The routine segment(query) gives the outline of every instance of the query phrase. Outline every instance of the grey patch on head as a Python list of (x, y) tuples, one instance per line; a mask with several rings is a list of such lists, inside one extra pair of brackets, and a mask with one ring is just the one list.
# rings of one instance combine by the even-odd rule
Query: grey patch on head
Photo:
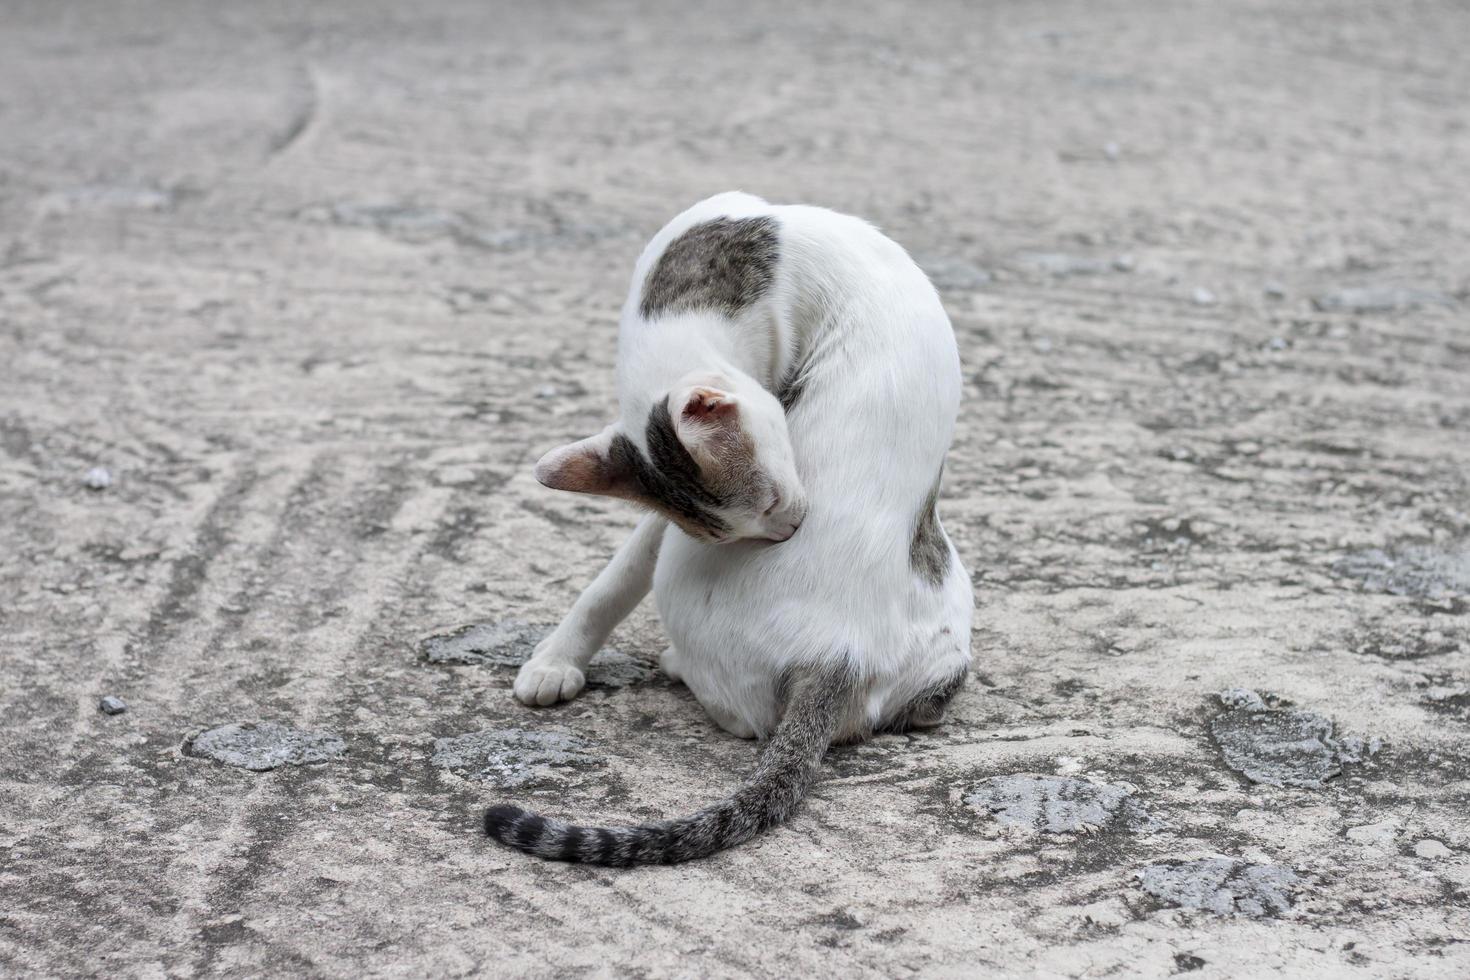
[(1257, 864), (1241, 860), (1218, 857), (1191, 861), (1158, 863), (1147, 866), (1135, 874), (1145, 892), (1166, 904), (1208, 911), (1219, 915), (1278, 916), (1290, 910), (1292, 893), (1300, 883), (1299, 877), (1289, 867), (1273, 864)]
[(612, 466), (630, 479), (639, 495), (685, 527), (693, 526), (717, 535), (729, 531), (729, 525), (713, 511), (727, 503), (724, 497), (716, 493), (703, 481), (698, 466), (678, 437), (666, 399), (657, 401), (650, 411), (645, 433), (650, 457), (645, 458), (631, 441), (621, 434), (614, 437), (609, 452)]
[(103, 713), (109, 715), (115, 715), (123, 713), (128, 710), (128, 705), (120, 698), (108, 695), (101, 698), (99, 702), (98, 709)]
[(486, 730), (435, 740), (431, 764), (463, 778), (485, 782), (501, 788), (519, 788), (536, 784), (560, 781), (560, 773), (605, 765), (604, 760), (592, 754), (588, 743), (575, 736), (558, 732), (508, 728)]
[[(497, 622), (472, 624), (428, 636), (419, 642), (419, 654), (429, 663), (456, 665), (518, 667), (530, 658), (537, 645), (555, 628), (548, 624), (530, 624), (515, 618)], [(636, 658), (608, 646), (594, 656), (586, 671), (586, 680), (589, 685), (617, 688), (643, 682), (655, 675), (653, 669)]]
[(261, 722), (256, 724), (228, 724), (204, 731), (186, 743), (185, 753), (253, 771), (268, 771), (284, 765), (304, 765), (338, 760), (346, 753), (346, 746), (342, 738), (330, 732), (300, 730), (274, 722)]
[(778, 223), (770, 215), (737, 219), (723, 217), (696, 225), (669, 243), (650, 272), (643, 286), (640, 312), (645, 319), (661, 315), (711, 309), (733, 317), (757, 301), (770, 286), (779, 254)]
[(1134, 798), (1134, 791), (1131, 787), (1066, 777), (1023, 774), (988, 778), (977, 784), (964, 798), (964, 804), (991, 814), (1003, 825), (1050, 833), (1075, 833), (1116, 825), (1132, 830), (1157, 828), (1161, 823), (1149, 815)]
[[(1261, 695), (1247, 689), (1230, 689), (1219, 694), (1221, 702), (1230, 709), (1210, 721), (1210, 730), (1227, 765), (1253, 782), (1279, 787), (1322, 788), (1327, 781), (1341, 774), (1343, 762), (1360, 762), (1366, 753), (1362, 739), (1336, 739), (1331, 721), (1315, 713), (1270, 707)], [(1375, 753), (1377, 740), (1369, 740), (1366, 755)]]
[(1453, 297), (1440, 291), (1390, 286), (1366, 286), (1341, 288), (1317, 295), (1311, 300), (1314, 308), (1322, 312), (1386, 313), (1406, 311), (1429, 306), (1437, 306), (1452, 309), (1457, 305)]
[(1431, 599), (1470, 593), (1470, 542), (1461, 542), (1455, 545), (1435, 547), (1419, 545), (1406, 545), (1387, 552), (1376, 548), (1353, 553), (1336, 562), (1334, 569), (1338, 574), (1359, 580), (1366, 589), (1397, 595)]
[(941, 586), (948, 573), (951, 559), (949, 541), (942, 528), (937, 511), (937, 503), (942, 475), (941, 469), (918, 514), (909, 552), (910, 565), (914, 572), (935, 587)]

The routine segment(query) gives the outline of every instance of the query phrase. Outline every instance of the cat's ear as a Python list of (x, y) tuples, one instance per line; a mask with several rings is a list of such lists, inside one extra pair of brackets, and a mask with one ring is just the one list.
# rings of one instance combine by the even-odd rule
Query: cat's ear
[(687, 450), (702, 465), (717, 463), (729, 455), (731, 449), (738, 443), (741, 430), (740, 420), (741, 408), (738, 398), (732, 393), (711, 386), (697, 386), (670, 400), (677, 406), (681, 404), (677, 434)]
[(681, 421), (704, 426), (723, 426), (735, 422), (738, 417), (739, 405), (735, 395), (720, 389), (704, 386), (699, 386), (689, 390), (685, 395), (683, 408), (681, 412)]
[(625, 496), (629, 493), (631, 472), (625, 462), (613, 450), (614, 438), (617, 434), (614, 427), (610, 426), (597, 435), (553, 449), (542, 456), (535, 467), (535, 476), (540, 483), (552, 489), (617, 496)]

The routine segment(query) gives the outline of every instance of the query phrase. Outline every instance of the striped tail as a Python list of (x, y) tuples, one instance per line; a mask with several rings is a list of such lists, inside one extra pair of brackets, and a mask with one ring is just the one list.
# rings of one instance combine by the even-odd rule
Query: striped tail
[(704, 857), (744, 842), (787, 819), (813, 783), (823, 757), (852, 698), (856, 683), (847, 667), (803, 673), (790, 683), (785, 713), (765, 747), (753, 775), (730, 796), (687, 817), (627, 827), (599, 828), (574, 826), (508, 805), (491, 807), (485, 815), (487, 835), (502, 843), (546, 859), (616, 866), (675, 863)]

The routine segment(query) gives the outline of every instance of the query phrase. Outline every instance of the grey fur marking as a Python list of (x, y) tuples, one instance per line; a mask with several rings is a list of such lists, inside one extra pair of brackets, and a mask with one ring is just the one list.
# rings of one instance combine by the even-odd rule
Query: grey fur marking
[(621, 434), (615, 436), (609, 451), (613, 467), (629, 476), (642, 497), (687, 529), (691, 526), (719, 535), (729, 530), (729, 525), (713, 511), (727, 502), (704, 485), (697, 465), (679, 439), (665, 399), (656, 403), (650, 413), (645, 433), (649, 449), (649, 457), (645, 458), (631, 441)]
[(759, 299), (770, 285), (779, 253), (778, 224), (771, 216), (736, 219), (723, 217), (696, 225), (668, 244), (644, 282), (640, 311), (645, 320), (664, 314), (710, 309), (733, 317)]
[(805, 795), (816, 776), (822, 758), (852, 704), (858, 683), (849, 668), (843, 664), (796, 672), (784, 686), (786, 705), (782, 720), (766, 744), (754, 773), (731, 796), (687, 817), (629, 827), (601, 828), (576, 827), (511, 806), (495, 806), (485, 813), (486, 834), (502, 843), (547, 859), (620, 866), (636, 864), (675, 863), (706, 856), (747, 841), (765, 829), (785, 821)]
[(777, 395), (784, 412), (789, 415), (804, 394), (808, 381), (808, 376), (804, 369), (804, 365), (797, 365), (791, 369), (781, 383)]
[(948, 573), (951, 559), (949, 543), (940, 523), (937, 511), (937, 502), (942, 474), (941, 469), (919, 513), (909, 552), (910, 565), (915, 572), (936, 588), (942, 584)]

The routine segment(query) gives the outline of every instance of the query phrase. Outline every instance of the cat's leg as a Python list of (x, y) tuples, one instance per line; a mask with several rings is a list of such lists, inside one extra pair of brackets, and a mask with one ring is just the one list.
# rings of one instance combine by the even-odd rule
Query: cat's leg
[(756, 735), (755, 729), (749, 724), (732, 712), (709, 705), (703, 705), (710, 718), (722, 729), (742, 739), (754, 739)]
[(659, 658), (659, 666), (662, 672), (672, 681), (676, 683), (682, 682), (682, 676), (680, 672), (678, 651), (671, 645), (665, 649)]
[(583, 689), (587, 664), (604, 643), (613, 628), (629, 614), (650, 590), (659, 547), (668, 522), (662, 517), (652, 514), (645, 516), (593, 583), (583, 592), (559, 626), (541, 642), (519, 671), (513, 687), (515, 698), (528, 705), (548, 705), (575, 697)]
[(905, 704), (891, 720), (881, 726), (877, 731), (885, 733), (901, 733), (917, 728), (927, 728), (939, 725), (950, 702), (962, 687), (968, 673), (968, 665), (954, 675), (935, 684), (921, 692)]

